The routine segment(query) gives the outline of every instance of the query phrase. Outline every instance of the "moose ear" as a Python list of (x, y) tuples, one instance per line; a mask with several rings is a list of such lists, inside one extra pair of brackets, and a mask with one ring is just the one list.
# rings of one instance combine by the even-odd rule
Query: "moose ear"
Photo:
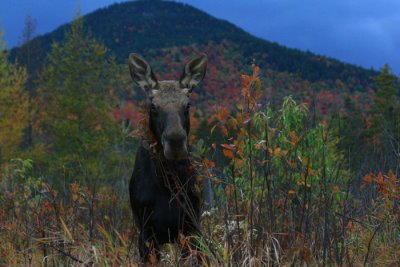
[(140, 56), (140, 55), (133, 53), (129, 55), (129, 64), (130, 74), (134, 82), (136, 82), (140, 87), (144, 89), (148, 92), (151, 90), (159, 88), (158, 87), (158, 82), (150, 66), (145, 59)]
[(180, 84), (182, 88), (188, 88), (190, 93), (201, 81), (202, 81), (205, 75), (208, 61), (206, 54), (203, 53), (198, 56), (192, 59), (185, 65), (183, 74), (182, 75), (180, 79)]

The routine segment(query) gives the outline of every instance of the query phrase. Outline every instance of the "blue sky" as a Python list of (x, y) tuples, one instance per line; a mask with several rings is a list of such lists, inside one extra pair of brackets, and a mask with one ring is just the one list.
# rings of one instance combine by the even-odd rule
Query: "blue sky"
[[(313, 52), (365, 67), (379, 69), (387, 62), (395, 74), (400, 75), (400, 0), (336, 0), (332, 1), (324, 0), (215, 0), (181, 0), (177, 2), (188, 3), (212, 15), (229, 21), (258, 37), (290, 47)], [(0, 0), (0, 27), (5, 31), (4, 38), (11, 47), (19, 44), (25, 17), (29, 14), (37, 21), (37, 34), (42, 34), (53, 30), (62, 24), (70, 21), (75, 16), (78, 6), (82, 15), (119, 1), (111, 0)]]

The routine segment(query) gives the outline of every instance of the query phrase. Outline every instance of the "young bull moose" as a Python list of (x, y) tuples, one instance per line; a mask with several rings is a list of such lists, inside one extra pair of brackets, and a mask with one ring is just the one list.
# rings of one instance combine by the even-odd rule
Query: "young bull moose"
[(132, 53), (129, 57), (130, 73), (133, 80), (146, 91), (148, 98), (149, 131), (155, 140), (142, 140), (137, 152), (135, 165), (129, 187), (131, 204), (136, 224), (140, 231), (139, 242), (139, 251), (142, 259), (148, 261), (153, 248), (156, 254), (160, 245), (176, 241), (180, 233), (186, 236), (199, 232), (200, 203), (199, 194), (194, 190), (195, 180), (195, 174), (188, 158), (189, 152), (189, 137), (190, 123), (189, 119), (190, 97), (192, 91), (205, 76), (207, 64), (207, 56), (202, 54), (194, 58), (187, 63), (179, 81), (158, 81), (148, 63), (140, 56)]

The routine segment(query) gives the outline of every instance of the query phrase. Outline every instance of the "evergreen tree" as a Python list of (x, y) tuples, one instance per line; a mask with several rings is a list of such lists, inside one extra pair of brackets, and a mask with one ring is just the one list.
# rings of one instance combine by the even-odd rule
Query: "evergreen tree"
[(24, 86), (26, 82), (27, 76), (25, 69), (21, 68), (14, 64), (11, 64), (8, 60), (8, 54), (5, 49), (5, 45), (2, 41), (2, 34), (0, 31), (0, 168), (3, 163), (15, 157), (19, 157), (19, 149), (23, 139), (24, 130), (28, 124), (29, 113), (28, 109), (29, 105), (29, 101), (27, 94), (24, 90)]
[(381, 142), (385, 134), (392, 131), (395, 121), (397, 115), (399, 110), (399, 102), (397, 96), (398, 90), (395, 86), (395, 81), (396, 77), (390, 71), (390, 67), (387, 65), (385, 65), (380, 74), (376, 79), (378, 89), (374, 97), (374, 101), (373, 105), (371, 109), (371, 114), (372, 118), (371, 121), (372, 125), (370, 129), (370, 135), (376, 139), (377, 137)]
[(379, 75), (376, 79), (376, 82), (378, 86), (378, 90), (375, 96), (375, 105), (374, 110), (384, 115), (388, 115), (392, 110), (398, 106), (398, 98), (397, 100), (398, 88), (394, 87), (396, 76), (391, 73), (389, 65), (386, 64)]
[(376, 165), (375, 169), (380, 170), (387, 170), (396, 168), (398, 166), (400, 149), (400, 105), (397, 97), (399, 90), (396, 86), (396, 76), (391, 73), (389, 65), (385, 65), (380, 74), (376, 79), (378, 89), (374, 97), (374, 102), (370, 111), (370, 127), (366, 130), (366, 134), (371, 140), (371, 152), (370, 157)]
[(114, 58), (108, 55), (107, 48), (92, 38), (90, 34), (85, 30), (82, 18), (77, 18), (72, 24), (70, 31), (66, 33), (66, 40), (64, 44), (53, 44), (47, 66), (41, 74), (39, 85), (40, 89), (42, 126), (42, 139), (47, 146), (47, 153), (41, 157), (42, 162), (48, 164), (47, 168), (56, 179), (64, 178), (68, 181), (75, 180), (82, 181), (89, 184), (100, 179), (111, 178), (111, 165), (115, 159), (115, 155), (113, 147), (118, 127), (111, 115), (113, 104), (112, 90), (116, 87), (115, 75), (116, 65)]

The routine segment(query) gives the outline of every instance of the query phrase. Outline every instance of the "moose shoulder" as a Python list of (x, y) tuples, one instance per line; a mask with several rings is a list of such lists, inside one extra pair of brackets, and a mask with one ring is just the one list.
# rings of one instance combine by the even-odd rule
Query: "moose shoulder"
[(140, 56), (132, 53), (129, 57), (129, 65), (131, 77), (139, 86), (145, 90), (148, 98), (148, 111), (149, 131), (155, 142), (150, 145), (143, 139), (136, 155), (136, 160), (129, 188), (130, 198), (133, 214), (140, 232), (139, 241), (139, 250), (141, 258), (147, 261), (150, 253), (157, 252), (160, 245), (176, 241), (180, 233), (187, 235), (195, 233), (199, 230), (200, 199), (194, 191), (195, 174), (188, 158), (189, 154), (188, 144), (190, 127), (189, 113), (191, 92), (205, 76), (207, 64), (207, 58), (205, 54), (201, 54), (188, 62), (185, 66), (179, 81), (158, 81), (149, 64)]

